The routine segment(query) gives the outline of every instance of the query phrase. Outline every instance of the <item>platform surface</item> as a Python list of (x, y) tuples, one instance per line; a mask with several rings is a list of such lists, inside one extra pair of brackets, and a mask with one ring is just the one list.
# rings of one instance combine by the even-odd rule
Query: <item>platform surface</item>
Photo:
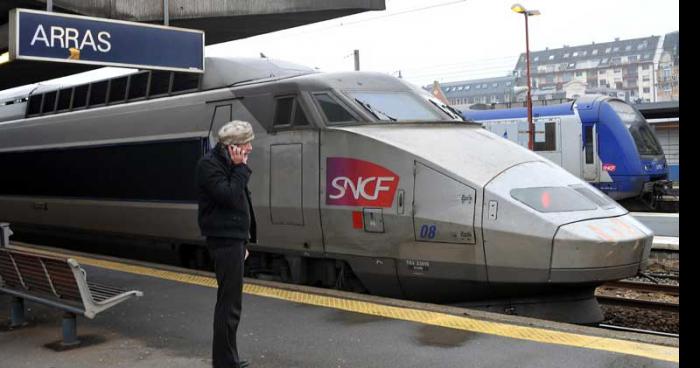
[[(243, 312), (238, 337), (240, 354), (251, 362), (251, 367), (565, 367), (678, 367), (678, 346), (663, 346), (673, 339), (651, 338), (652, 342), (640, 342), (638, 335), (605, 333), (594, 337), (591, 328), (544, 322), (510, 316), (499, 317), (489, 313), (466, 310), (467, 316), (454, 313), (457, 309), (326, 290), (247, 280), (243, 301)], [(29, 326), (9, 331), (7, 324), (11, 298), (0, 293), (0, 362), (9, 367), (210, 367), (213, 310), (216, 296), (215, 281), (212, 274), (157, 268), (146, 265), (87, 257), (75, 257), (86, 268), (89, 280), (144, 291), (144, 297), (130, 300), (99, 315), (93, 320), (78, 318), (78, 333), (84, 344), (76, 349), (57, 352), (45, 346), (60, 340), (62, 312), (26, 301)]]

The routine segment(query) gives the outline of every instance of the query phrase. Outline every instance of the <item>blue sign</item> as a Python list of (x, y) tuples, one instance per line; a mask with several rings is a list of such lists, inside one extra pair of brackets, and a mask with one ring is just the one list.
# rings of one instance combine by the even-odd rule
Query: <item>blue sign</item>
[(10, 14), (10, 59), (37, 60), (135, 68), (195, 72), (204, 73), (204, 35), (203, 31), (89, 17), (23, 9), (13, 9)]

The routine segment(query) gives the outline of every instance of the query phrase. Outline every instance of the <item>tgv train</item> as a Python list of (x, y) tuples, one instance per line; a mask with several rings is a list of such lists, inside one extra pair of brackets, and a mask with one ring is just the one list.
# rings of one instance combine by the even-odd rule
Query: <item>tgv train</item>
[[(560, 165), (568, 171), (595, 186), (609, 196), (617, 200), (635, 197), (659, 196), (670, 189), (671, 182), (668, 178), (668, 168), (662, 148), (643, 116), (634, 107), (619, 99), (598, 95), (587, 95), (572, 102), (558, 105), (533, 107), (533, 120), (536, 130), (534, 149), (539, 154)], [(463, 117), (483, 123), (489, 131), (527, 147), (528, 141), (527, 108), (493, 110), (470, 110), (463, 112)]]
[[(45, 91), (13, 99), (0, 121), (0, 220), (10, 222), (17, 234), (43, 233), (122, 238), (169, 244), (186, 259), (201, 255), (204, 243), (197, 225), (195, 167), (198, 159), (215, 145), (215, 132), (233, 118), (252, 122), (256, 136), (249, 162), (253, 172), (249, 185), (257, 221), (257, 237), (249, 246), (248, 275), (273, 275), (299, 283), (333, 286), (360, 285), (373, 294), (437, 302), (526, 298), (542, 295), (578, 295), (552, 317), (586, 323), (602, 318), (592, 291), (601, 282), (633, 276), (645, 267), (652, 243), (652, 232), (598, 190), (549, 161), (458, 116), (456, 112), (417, 87), (388, 75), (366, 72), (320, 73), (308, 68), (269, 59), (207, 58), (205, 75), (145, 71), (81, 85)], [(570, 308), (578, 300), (580, 308)]]

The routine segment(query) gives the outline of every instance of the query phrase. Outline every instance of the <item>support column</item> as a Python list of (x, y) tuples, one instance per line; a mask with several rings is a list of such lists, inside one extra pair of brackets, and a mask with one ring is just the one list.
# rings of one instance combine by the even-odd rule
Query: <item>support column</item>
[(77, 338), (77, 327), (76, 316), (74, 313), (66, 312), (63, 317), (62, 325), (63, 339), (61, 343), (62, 346), (74, 346), (80, 344), (80, 342)]
[(10, 328), (17, 328), (26, 325), (24, 313), (24, 299), (17, 297), (12, 297), (11, 316), (11, 321)]

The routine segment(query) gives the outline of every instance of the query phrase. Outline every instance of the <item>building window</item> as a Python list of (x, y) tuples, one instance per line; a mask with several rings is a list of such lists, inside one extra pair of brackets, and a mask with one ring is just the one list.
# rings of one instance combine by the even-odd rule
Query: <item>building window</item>
[(649, 70), (649, 65), (643, 65), (642, 68), (642, 70)]
[(578, 56), (578, 52), (573, 52), (572, 57), (577, 57)]
[(555, 55), (553, 54), (549, 56), (549, 60), (553, 60), (555, 57)]
[(597, 55), (598, 53), (598, 49), (594, 49), (593, 51), (592, 49), (591, 55)]
[(587, 56), (588, 51), (586, 50), (585, 49), (582, 53), (582, 56)]
[(629, 62), (636, 62), (638, 58), (638, 55), (630, 55), (628, 58)]
[(539, 60), (539, 56), (535, 56), (533, 60), (534, 62), (538, 62)]
[(600, 81), (599, 79), (599, 85), (600, 87), (604, 87), (607, 86), (607, 81), (605, 79), (601, 79)]
[(637, 50), (641, 50), (645, 48), (646, 47), (646, 43), (641, 43), (637, 46)]
[(485, 83), (480, 86), (484, 89), (488, 88), (488, 84), (486, 83)]
[(569, 53), (565, 53), (563, 56), (563, 58), (567, 58), (571, 55)]
[(619, 51), (619, 47), (617, 46), (616, 45), (613, 49), (613, 52), (618, 52)]
[(492, 83), (492, 88), (497, 88), (498, 87), (498, 83)]
[(631, 45), (627, 45), (625, 48), (625, 51), (631, 51), (632, 47)]
[(611, 49), (609, 46), (608, 48), (606, 48), (605, 52), (606, 54), (610, 53)]
[(464, 90), (469, 90), (471, 86), (470, 85), (466, 85), (465, 87), (464, 85)]
[(650, 87), (644, 87), (643, 89), (643, 93), (650, 93)]
[(617, 74), (619, 74), (623, 71), (620, 69), (614, 69), (614, 73)]
[(577, 72), (575, 73), (576, 77), (583, 77), (583, 72)]

